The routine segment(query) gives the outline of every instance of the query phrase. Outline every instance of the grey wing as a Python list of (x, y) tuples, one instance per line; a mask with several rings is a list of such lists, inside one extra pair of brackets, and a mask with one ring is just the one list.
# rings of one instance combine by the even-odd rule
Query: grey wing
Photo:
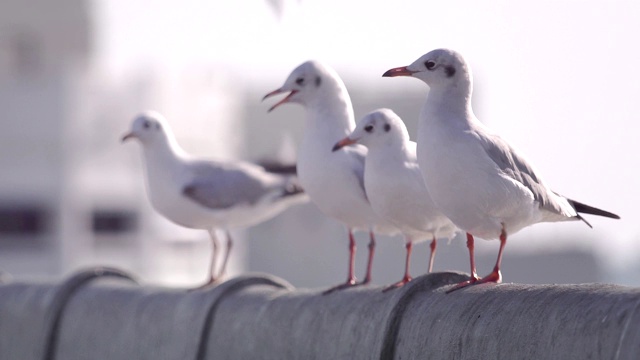
[(280, 182), (274, 176), (263, 171), (260, 167), (247, 164), (238, 165), (209, 162), (194, 163), (194, 177), (183, 189), (183, 194), (192, 200), (205, 207), (212, 209), (225, 209), (244, 204), (254, 204), (269, 196), (275, 196), (282, 191)]
[(481, 143), (483, 148), (488, 156), (500, 169), (504, 174), (519, 182), (532, 192), (535, 200), (539, 203), (542, 208), (560, 214), (567, 216), (575, 216), (575, 211), (567, 210), (568, 203), (564, 206), (557, 200), (561, 197), (546, 187), (542, 180), (536, 173), (532, 166), (513, 148), (504, 140), (497, 135), (480, 132), (476, 133)]

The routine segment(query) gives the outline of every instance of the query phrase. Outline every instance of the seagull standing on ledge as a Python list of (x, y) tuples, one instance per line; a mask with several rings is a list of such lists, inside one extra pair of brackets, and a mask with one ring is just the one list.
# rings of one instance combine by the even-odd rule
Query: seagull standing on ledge
[(365, 187), (368, 198), (375, 212), (398, 227), (405, 237), (406, 247), (405, 273), (403, 279), (390, 286), (386, 290), (403, 286), (412, 279), (409, 273), (412, 244), (431, 239), (431, 252), (428, 269), (431, 273), (436, 249), (436, 238), (452, 238), (457, 230), (451, 221), (438, 210), (427, 190), (417, 163), (416, 152), (416, 143), (409, 140), (409, 134), (403, 121), (391, 109), (379, 109), (364, 116), (359, 122), (355, 130), (347, 137), (335, 144), (334, 151), (351, 144), (359, 143), (369, 148), (365, 163)]
[[(269, 173), (259, 166), (245, 162), (226, 162), (198, 159), (189, 155), (180, 147), (166, 121), (159, 113), (149, 111), (140, 115), (133, 121), (130, 132), (123, 137), (122, 141), (133, 138), (138, 139), (142, 145), (146, 174), (147, 193), (154, 209), (166, 218), (179, 225), (190, 228), (208, 230), (213, 246), (209, 280), (203, 287), (214, 283), (224, 275), (232, 244), (232, 239), (229, 232), (230, 228), (251, 226), (273, 217), (292, 205), (308, 201), (307, 197), (293, 176)], [(216, 259), (219, 242), (216, 232), (219, 229), (224, 230), (227, 238), (227, 247), (220, 270), (216, 276)]]
[[(488, 282), (501, 283), (500, 267), (503, 251), (508, 237), (525, 227), (540, 222), (553, 222), (571, 220), (581, 220), (590, 225), (579, 213), (590, 214), (619, 219), (616, 215), (567, 198), (551, 190), (541, 178), (524, 156), (475, 118), (471, 107), (472, 77), (469, 66), (460, 54), (448, 49), (436, 49), (424, 55), (408, 66), (391, 69), (384, 73), (384, 77), (409, 76), (423, 80), (430, 88), (426, 101), (420, 114), (417, 147), (418, 162), (427, 188), (439, 209), (461, 229), (467, 232), (467, 245), (470, 253), (471, 279), (456, 286), (451, 291), (470, 285)], [(474, 235), (486, 239), (500, 239), (500, 246), (497, 261), (491, 274), (481, 279), (477, 277), (474, 256)]]
[(285, 103), (299, 103), (306, 108), (306, 118), (304, 134), (299, 150), (297, 166), (299, 179), (307, 194), (323, 213), (345, 224), (348, 230), (350, 255), (347, 282), (325, 291), (326, 293), (356, 285), (356, 279), (354, 273), (354, 260), (356, 247), (353, 235), (354, 230), (369, 231), (370, 237), (367, 271), (363, 284), (370, 283), (375, 244), (374, 232), (388, 234), (397, 233), (396, 228), (376, 215), (368, 201), (364, 187), (364, 161), (367, 150), (361, 146), (347, 148), (339, 152), (332, 152), (331, 149), (335, 142), (351, 133), (355, 126), (351, 101), (345, 86), (336, 72), (327, 66), (315, 61), (308, 61), (297, 67), (289, 76), (282, 87), (267, 94), (264, 99), (279, 94), (289, 92), (287, 96), (271, 107), (269, 111)]

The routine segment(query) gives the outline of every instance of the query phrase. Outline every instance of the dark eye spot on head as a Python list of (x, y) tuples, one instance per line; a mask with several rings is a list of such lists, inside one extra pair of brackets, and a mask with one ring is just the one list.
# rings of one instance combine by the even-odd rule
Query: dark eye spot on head
[(315, 83), (316, 87), (319, 87), (320, 86), (322, 81), (320, 76), (317, 76), (315, 79)]
[(156, 123), (155, 126), (157, 130), (160, 130), (161, 126), (159, 123)]
[(390, 124), (386, 123), (384, 126), (384, 128), (385, 132), (389, 132), (391, 128)]
[(150, 122), (147, 120), (146, 119), (143, 123), (143, 127), (144, 129), (148, 129), (150, 126)]
[(430, 60), (429, 60), (424, 63), (425, 67), (429, 70), (433, 70), (435, 68), (436, 64), (434, 61)]
[(295, 82), (297, 85), (304, 86), (304, 78), (300, 77), (296, 79)]
[(453, 77), (455, 75), (456, 71), (455, 67), (454, 67), (450, 65), (445, 67), (445, 72), (448, 78)]
[(369, 133), (373, 132), (374, 127), (372, 126), (374, 125), (366, 125), (364, 128), (365, 131)]

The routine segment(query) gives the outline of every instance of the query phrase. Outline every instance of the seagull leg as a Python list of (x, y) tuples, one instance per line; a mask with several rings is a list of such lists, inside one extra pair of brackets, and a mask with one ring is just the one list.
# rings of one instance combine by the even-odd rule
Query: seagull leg
[(227, 246), (224, 258), (221, 269), (216, 279), (219, 280), (223, 278), (225, 276), (227, 264), (229, 259), (231, 250), (233, 246), (233, 241), (230, 233), (228, 230), (224, 232), (227, 239)]
[(207, 288), (214, 284), (218, 279), (214, 274), (216, 267), (216, 260), (218, 252), (219, 246), (219, 242), (215, 228), (213, 228), (208, 231), (212, 242), (212, 254), (209, 267), (209, 279), (202, 285), (190, 290), (198, 290)]
[(342, 290), (356, 285), (356, 278), (354, 274), (355, 270), (355, 259), (356, 245), (352, 230), (351, 228), (348, 228), (349, 240), (349, 253), (350, 251), (349, 259), (349, 264), (348, 277), (346, 282), (342, 284), (333, 287), (325, 291), (321, 294), (326, 295), (333, 292), (338, 290)]
[(376, 242), (374, 233), (370, 230), (369, 234), (370, 236), (370, 241), (368, 245), (369, 254), (368, 259), (366, 274), (364, 280), (358, 285), (365, 285), (370, 283), (372, 278), (371, 274), (372, 270), (372, 265), (373, 261)]
[(477, 275), (474, 253), (474, 240), (473, 235), (467, 232), (467, 245), (469, 252), (470, 259), (471, 275), (469, 280), (460, 283), (456, 285), (451, 289), (445, 292), (449, 293), (463, 288), (474, 284), (481, 279)]
[(497, 260), (493, 270), (490, 274), (480, 280), (475, 284), (490, 283), (488, 282), (497, 283), (502, 283), (502, 278), (501, 274), (500, 269), (503, 253), (504, 248), (506, 244), (507, 236), (506, 232), (503, 227), (500, 236), (500, 246)]
[(406, 244), (405, 246), (406, 250), (405, 273), (403, 279), (385, 288), (382, 292), (386, 292), (403, 286), (412, 280), (412, 278), (409, 273), (410, 264), (410, 260), (413, 244), (411, 239), (407, 238)]
[(431, 273), (433, 268), (433, 266), (436, 250), (437, 244), (435, 234), (430, 244), (430, 251), (431, 249), (429, 261), (428, 272)]

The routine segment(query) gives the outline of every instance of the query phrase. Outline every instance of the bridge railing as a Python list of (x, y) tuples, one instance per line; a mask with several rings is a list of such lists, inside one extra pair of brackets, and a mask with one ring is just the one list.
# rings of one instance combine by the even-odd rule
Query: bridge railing
[(35, 284), (11, 283), (0, 285), (0, 359), (155, 359), (640, 359), (640, 289), (607, 284), (563, 285), (523, 285), (517, 284), (481, 285), (446, 294), (447, 285), (466, 279), (462, 273), (438, 273), (419, 277), (403, 288), (383, 293), (379, 287), (361, 287), (321, 296), (321, 289), (296, 289), (283, 280), (267, 275), (251, 274), (232, 279), (210, 290), (200, 291), (141, 287), (128, 275), (113, 269), (95, 269), (78, 273), (60, 284)]

